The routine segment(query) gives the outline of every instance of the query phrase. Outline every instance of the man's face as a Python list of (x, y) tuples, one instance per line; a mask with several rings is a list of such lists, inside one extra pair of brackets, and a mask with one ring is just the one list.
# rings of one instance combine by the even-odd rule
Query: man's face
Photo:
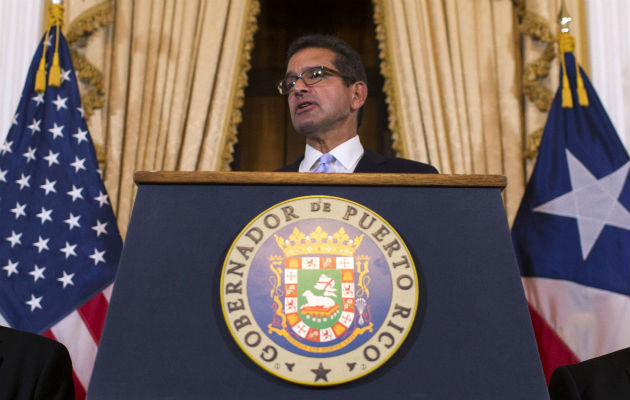
[[(300, 78), (288, 96), (288, 101), (292, 123), (297, 132), (306, 136), (317, 137), (347, 124), (354, 106), (352, 102), (353, 94), (353, 86), (348, 87), (340, 76), (326, 75), (323, 80), (308, 87)], [(329, 49), (312, 47), (300, 50), (289, 59), (286, 76), (296, 76), (301, 74), (306, 70), (313, 67), (323, 66), (337, 71), (333, 64), (336, 54)]]

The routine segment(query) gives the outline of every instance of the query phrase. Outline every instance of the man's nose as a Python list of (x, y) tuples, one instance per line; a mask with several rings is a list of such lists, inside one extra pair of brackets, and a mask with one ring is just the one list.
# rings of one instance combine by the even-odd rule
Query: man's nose
[(302, 78), (298, 78), (294, 87), (293, 88), (294, 91), (298, 91), (303, 92), (308, 90), (309, 88), (308, 84), (307, 86), (306, 84)]

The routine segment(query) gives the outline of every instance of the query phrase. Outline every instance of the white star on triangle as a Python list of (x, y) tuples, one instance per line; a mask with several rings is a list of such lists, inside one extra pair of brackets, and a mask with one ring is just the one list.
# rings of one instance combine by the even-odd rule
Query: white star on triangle
[(7, 271), (7, 277), (9, 277), (13, 274), (18, 274), (17, 265), (18, 267), (19, 262), (12, 262), (10, 258), (8, 261), (8, 264), (3, 267), (3, 269)]
[(577, 222), (583, 259), (586, 260), (605, 225), (609, 225), (623, 229), (630, 230), (630, 212), (617, 200), (627, 179), (630, 168), (630, 162), (626, 163), (618, 169), (608, 175), (598, 179), (567, 149), (566, 153), (572, 189), (573, 190), (535, 208), (533, 211), (561, 216), (575, 218)]
[(50, 216), (53, 210), (52, 209), (48, 210), (46, 210), (43, 206), (40, 213), (36, 214), (37, 217), (41, 219), (41, 223), (42, 225), (47, 221), (53, 221), (51, 217)]
[(30, 175), (26, 176), (23, 175), (25, 174), (21, 174), (21, 178), (18, 180), (16, 180), (16, 184), (17, 182), (20, 186), (20, 190), (22, 190), (26, 185), (26, 187), (30, 187), (29, 181), (30, 179)]
[(58, 111), (62, 108), (68, 109), (66, 105), (67, 97), (61, 98), (59, 94), (58, 93), (56, 101), (55, 99), (52, 103), (54, 103), (57, 108), (56, 112), (57, 111)]
[(74, 284), (72, 280), (75, 274), (74, 273), (70, 274), (67, 274), (66, 271), (63, 271), (63, 276), (57, 279), (59, 281), (63, 283), (63, 287), (64, 289), (67, 285), (71, 285), (74, 286)]
[(102, 262), (105, 263), (105, 261), (104, 257), (105, 251), (99, 251), (95, 248), (93, 254), (88, 257), (91, 258), (95, 261), (94, 262), (95, 267), (98, 263), (98, 262)]
[(81, 192), (84, 189), (82, 188), (78, 188), (74, 186), (76, 185), (72, 185), (72, 190), (66, 193), (72, 197), (72, 198), (73, 203), (77, 198), (83, 199)]
[(75, 252), (76, 244), (72, 245), (70, 245), (66, 240), (65, 245), (65, 247), (59, 250), (65, 254), (65, 259), (68, 259), (71, 255), (73, 256), (77, 256)]
[(32, 100), (36, 102), (38, 107), (41, 103), (44, 103), (44, 92), (38, 94), (32, 98)]
[(86, 130), (84, 131), (79, 128), (78, 126), (76, 134), (71, 135), (77, 139), (77, 143), (79, 144), (83, 141), (86, 141), (87, 143), (87, 135), (88, 131)]
[(43, 297), (43, 296), (38, 297), (36, 298), (32, 293), (31, 295), (31, 299), (24, 303), (31, 307), (31, 310), (29, 311), (33, 312), (36, 309), (42, 309), (42, 307), (40, 303)]
[(0, 182), (7, 182), (6, 177), (6, 173), (7, 175), (8, 170), (4, 170), (0, 169)]
[(38, 279), (45, 279), (45, 277), (43, 273), (46, 268), (47, 267), (38, 267), (38, 265), (34, 265), (34, 269), (30, 272), (29, 271), (29, 275), (32, 275), (34, 279), (34, 282), (37, 282)]
[(63, 221), (69, 225), (69, 230), (72, 230), (74, 226), (79, 228), (81, 227), (78, 221), (81, 216), (82, 215), (74, 216), (71, 212), (68, 219), (67, 219)]
[(59, 152), (55, 153), (53, 153), (50, 149), (49, 152), (48, 156), (42, 158), (49, 162), (49, 167), (50, 167), (54, 164), (59, 164), (58, 157), (60, 153)]
[(58, 127), (55, 121), (53, 128), (49, 128), (51, 129), (47, 130), (53, 134), (53, 139), (56, 139), (58, 136), (63, 137), (63, 135), (62, 131), (64, 127), (63, 125)]
[(12, 212), (15, 214), (15, 218), (16, 220), (21, 216), (26, 216), (25, 210), (26, 206), (26, 202), (25, 204), (21, 204), (18, 202), (16, 202), (16, 207), (10, 210)]
[(27, 159), (27, 164), (31, 161), (37, 160), (35, 156), (36, 148), (31, 148), (29, 145), (28, 149), (29, 150), (22, 155)]
[(75, 168), (75, 173), (76, 173), (80, 170), (86, 170), (84, 163), (86, 159), (86, 158), (79, 159), (76, 155), (73, 163), (70, 163), (70, 167), (71, 166)]
[(12, 123), (12, 125), (18, 125), (18, 121), (19, 113), (16, 113), (13, 118)]
[(38, 254), (42, 252), (44, 250), (49, 250), (48, 245), (49, 238), (45, 239), (44, 239), (40, 236), (38, 236), (38, 241), (33, 243), (33, 247), (34, 246), (38, 248)]
[(80, 113), (82, 118), (86, 117), (85, 116), (85, 113), (83, 108), (81, 107), (77, 107), (77, 109)]
[(10, 236), (5, 239), (11, 243), (11, 248), (12, 248), (17, 244), (21, 244), (21, 239), (22, 233), (16, 233), (12, 229), (11, 236)]
[(107, 232), (105, 228), (107, 224), (107, 222), (105, 222), (101, 223), (100, 220), (97, 219), (97, 225), (93, 226), (91, 229), (95, 230), (98, 238), (99, 236), (100, 238), (100, 234), (107, 234)]

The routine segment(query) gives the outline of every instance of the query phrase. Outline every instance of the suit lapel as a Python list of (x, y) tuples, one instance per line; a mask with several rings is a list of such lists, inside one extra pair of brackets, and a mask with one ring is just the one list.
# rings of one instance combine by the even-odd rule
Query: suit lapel
[(380, 169), (380, 165), (386, 161), (385, 157), (377, 153), (375, 153), (364, 147), (364, 153), (358, 164), (354, 171), (355, 172), (376, 172)]

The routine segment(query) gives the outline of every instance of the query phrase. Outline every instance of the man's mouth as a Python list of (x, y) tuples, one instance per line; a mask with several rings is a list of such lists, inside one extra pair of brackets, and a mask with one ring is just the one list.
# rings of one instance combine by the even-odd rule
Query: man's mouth
[(296, 110), (298, 112), (305, 111), (313, 107), (313, 103), (309, 102), (302, 102), (297, 105)]

